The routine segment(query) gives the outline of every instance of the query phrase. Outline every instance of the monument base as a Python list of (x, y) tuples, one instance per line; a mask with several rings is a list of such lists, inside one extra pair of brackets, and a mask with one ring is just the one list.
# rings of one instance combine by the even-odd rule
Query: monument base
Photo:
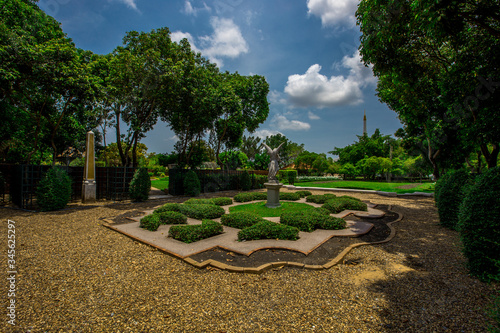
[(281, 183), (264, 183), (265, 188), (266, 186), (267, 192), (267, 200), (266, 207), (271, 208), (277, 208), (281, 207), (279, 199), (280, 188), (284, 185)]
[(86, 180), (83, 182), (82, 189), (82, 202), (85, 203), (92, 203), (96, 201), (96, 184), (95, 180)]

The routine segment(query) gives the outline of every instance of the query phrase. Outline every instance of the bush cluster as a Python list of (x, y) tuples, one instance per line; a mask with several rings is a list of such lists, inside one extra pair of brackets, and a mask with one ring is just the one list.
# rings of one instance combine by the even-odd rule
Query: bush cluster
[(187, 217), (183, 214), (178, 212), (172, 211), (163, 211), (165, 212), (154, 213), (150, 215), (143, 217), (140, 221), (140, 227), (146, 229), (150, 231), (156, 231), (160, 225), (171, 224), (187, 224)]
[(298, 195), (302, 198), (312, 195), (312, 192), (311, 192), (307, 190), (301, 190), (294, 192), (298, 194), (300, 194)]
[(367, 205), (359, 200), (354, 200), (349, 198), (343, 197), (345, 198), (337, 198), (331, 199), (325, 202), (322, 207), (330, 211), (331, 213), (336, 214), (341, 212), (345, 210), (367, 211)]
[(149, 193), (151, 189), (151, 184), (150, 177), (146, 168), (138, 168), (135, 172), (133, 177), (129, 185), (129, 193), (131, 200), (140, 202), (148, 200), (149, 196)]
[(238, 232), (238, 241), (248, 240), (271, 239), (292, 240), (296, 240), (300, 237), (298, 235), (299, 231), (297, 228), (285, 225), (272, 222), (270, 221), (264, 220), (260, 222), (244, 229)]
[(228, 214), (221, 216), (221, 222), (223, 225), (235, 228), (242, 229), (249, 227), (264, 220), (261, 216), (248, 212), (236, 212)]
[(167, 211), (171, 211), (180, 212), (180, 205), (182, 204), (176, 203), (167, 203), (163, 205), (155, 210), (154, 211), (153, 213), (158, 213)]
[(201, 186), (200, 181), (196, 173), (192, 170), (191, 170), (186, 173), (186, 175), (183, 181), (184, 194), (188, 196), (190, 196), (194, 197), (199, 195), (201, 191)]
[(223, 233), (223, 226), (219, 223), (208, 219), (204, 219), (201, 224), (196, 225), (176, 226), (172, 226), (169, 230), (169, 236), (177, 240), (181, 241), (185, 243), (191, 243), (217, 235)]
[(458, 213), (460, 205), (464, 198), (467, 186), (472, 185), (472, 177), (469, 172), (463, 169), (459, 169), (448, 173), (443, 176), (436, 182), (435, 191), (435, 199), (441, 225), (451, 229), (456, 229), (458, 222)]
[(240, 193), (234, 196), (234, 201), (237, 202), (246, 202), (258, 200), (266, 200), (267, 198), (267, 193), (263, 192), (248, 192), (246, 193)]
[(191, 198), (184, 202), (184, 204), (205, 204), (221, 206), (230, 205), (233, 203), (232, 199), (227, 197), (218, 197), (216, 198), (208, 198), (204, 199), (200, 198)]
[(191, 218), (202, 220), (203, 219), (213, 219), (218, 218), (225, 214), (225, 210), (219, 206), (207, 204), (189, 204), (187, 205), (180, 205), (179, 208), (180, 212)]
[(317, 229), (334, 230), (338, 230), (346, 228), (346, 223), (344, 219), (338, 218), (325, 214), (324, 211), (316, 210), (318, 211), (306, 212), (301, 211), (291, 212), (285, 212), (281, 214), (280, 218), (280, 222), (283, 224), (295, 227), (302, 231), (311, 232)]
[(223, 206), (230, 205), (234, 202), (233, 201), (231, 198), (227, 197), (215, 197), (217, 198), (212, 198), (213, 203), (218, 206)]
[(468, 261), (467, 265), (471, 274), (477, 277), (483, 281), (500, 281), (500, 275), (500, 171), (500, 167), (496, 167), (490, 169), (481, 176), (477, 178), (476, 183), (470, 186), (467, 190), (464, 199), (460, 205), (458, 219), (458, 228), (463, 247), (463, 253), (467, 257)]
[(60, 168), (53, 167), (47, 171), (40, 182), (37, 188), (37, 203), (42, 211), (49, 211), (58, 210), (64, 208), (70, 200), (72, 191), (71, 184), (71, 180), (66, 171)]
[(324, 194), (322, 195), (310, 195), (306, 197), (306, 201), (309, 202), (320, 204), (324, 204), (328, 200), (336, 198), (336, 195), (332, 194)]
[(247, 191), (251, 189), (252, 185), (252, 181), (250, 176), (248, 172), (246, 171), (240, 175), (240, 184), (241, 188), (243, 191)]
[(279, 170), (278, 174), (278, 178), (280, 181), (284, 181), (286, 180), (290, 185), (294, 185), (295, 182), (297, 178), (297, 170)]
[(280, 200), (296, 201), (300, 199), (300, 195), (294, 192), (280, 192), (279, 197)]

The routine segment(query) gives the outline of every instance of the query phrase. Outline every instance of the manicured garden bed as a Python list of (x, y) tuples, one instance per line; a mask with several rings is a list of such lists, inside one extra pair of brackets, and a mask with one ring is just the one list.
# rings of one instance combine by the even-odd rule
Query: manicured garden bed
[(288, 202), (280, 202), (281, 206), (280, 208), (267, 208), (265, 201), (261, 202), (246, 204), (230, 207), (229, 210), (231, 213), (244, 211), (251, 212), (263, 217), (278, 217), (285, 211), (312, 211), (316, 209), (312, 206), (304, 203)]

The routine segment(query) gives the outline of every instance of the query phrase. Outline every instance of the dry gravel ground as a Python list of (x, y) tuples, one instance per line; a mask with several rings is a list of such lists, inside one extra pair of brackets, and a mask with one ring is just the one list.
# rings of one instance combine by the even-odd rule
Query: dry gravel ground
[[(101, 204), (91, 207), (74, 205), (63, 211), (47, 213), (33, 213), (5, 208), (1, 209), (0, 249), (2, 277), (0, 293), (3, 300), (0, 331), (5, 332), (322, 332), (485, 332), (488, 318), (485, 314), (490, 295), (498, 286), (487, 285), (468, 276), (459, 247), (458, 233), (439, 227), (433, 198), (392, 198), (363, 194), (349, 194), (376, 203), (394, 205), (393, 209), (406, 217), (396, 225), (397, 234), (393, 241), (383, 245), (360, 247), (349, 253), (344, 263), (329, 270), (315, 271), (290, 268), (271, 270), (261, 275), (246, 275), (211, 269), (200, 270), (102, 226), (102, 218), (112, 217), (137, 209), (137, 204)], [(16, 326), (7, 325), (8, 286), (6, 282), (7, 260), (7, 218), (16, 221), (16, 263), (18, 271), (16, 285)]]

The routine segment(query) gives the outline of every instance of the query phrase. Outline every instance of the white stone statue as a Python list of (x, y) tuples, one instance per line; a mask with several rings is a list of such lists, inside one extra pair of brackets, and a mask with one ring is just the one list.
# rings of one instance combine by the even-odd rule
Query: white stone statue
[(276, 176), (279, 170), (279, 163), (280, 159), (279, 155), (279, 151), (284, 143), (282, 143), (276, 148), (274, 150), (270, 148), (267, 144), (263, 143), (261, 144), (266, 148), (267, 152), (270, 157), (271, 160), (269, 166), (268, 178), (268, 182), (272, 182), (279, 183), (278, 178), (277, 180)]

